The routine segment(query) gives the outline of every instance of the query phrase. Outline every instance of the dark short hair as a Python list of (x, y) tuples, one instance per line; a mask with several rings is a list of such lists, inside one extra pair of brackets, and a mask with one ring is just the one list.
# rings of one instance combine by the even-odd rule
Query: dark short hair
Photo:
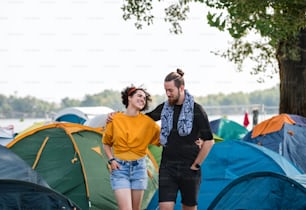
[(136, 87), (133, 85), (132, 85), (125, 88), (121, 91), (121, 96), (122, 102), (126, 109), (128, 106), (128, 96), (132, 96), (138, 91), (136, 90), (140, 90), (144, 92), (146, 96), (145, 103), (145, 105), (142, 110), (139, 111), (144, 111), (149, 109), (149, 102), (153, 101), (152, 100), (151, 96), (144, 88), (140, 87)]

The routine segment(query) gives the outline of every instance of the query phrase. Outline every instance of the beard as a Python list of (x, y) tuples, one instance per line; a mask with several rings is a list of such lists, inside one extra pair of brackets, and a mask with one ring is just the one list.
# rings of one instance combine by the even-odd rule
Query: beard
[(168, 102), (170, 106), (173, 106), (178, 103), (180, 97), (180, 93), (178, 93), (178, 95), (171, 98), (168, 98)]

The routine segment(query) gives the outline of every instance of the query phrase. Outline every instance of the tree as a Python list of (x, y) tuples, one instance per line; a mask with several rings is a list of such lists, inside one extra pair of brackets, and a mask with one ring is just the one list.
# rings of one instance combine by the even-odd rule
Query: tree
[(67, 97), (66, 97), (62, 99), (61, 102), (61, 107), (75, 107), (80, 106), (81, 102), (79, 100), (75, 99), (71, 99)]
[[(231, 46), (226, 52), (214, 52), (217, 54), (237, 64), (238, 70), (242, 71), (244, 66), (245, 62), (253, 62), (253, 67), (250, 73), (256, 75), (261, 75), (259, 82), (264, 82), (265, 76), (272, 76), (278, 73), (280, 77), (280, 96), (279, 113), (284, 113), (297, 114), (306, 117), (306, 26), (306, 1), (302, 0), (194, 0), (179, 0), (165, 9), (165, 21), (172, 23), (171, 32), (178, 34), (183, 32), (179, 22), (188, 19), (189, 6), (191, 3), (198, 2), (205, 4), (210, 10), (207, 15), (207, 19), (210, 26), (218, 28), (221, 31), (227, 31), (234, 40)], [(152, 15), (153, 5), (151, 0), (126, 0), (122, 6), (124, 20), (136, 18), (135, 26), (141, 29), (143, 22), (149, 25), (153, 24), (154, 15)], [(249, 39), (250, 35), (261, 37), (259, 39)]]

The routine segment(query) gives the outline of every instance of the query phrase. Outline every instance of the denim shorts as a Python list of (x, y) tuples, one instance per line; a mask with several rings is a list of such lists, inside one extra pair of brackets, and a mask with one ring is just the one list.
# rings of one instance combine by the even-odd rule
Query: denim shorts
[(147, 187), (148, 177), (146, 165), (146, 158), (142, 158), (138, 160), (130, 161), (121, 160), (116, 158), (114, 159), (120, 164), (120, 168), (112, 171), (110, 176), (111, 184), (113, 190), (120, 189), (126, 189), (145, 190)]

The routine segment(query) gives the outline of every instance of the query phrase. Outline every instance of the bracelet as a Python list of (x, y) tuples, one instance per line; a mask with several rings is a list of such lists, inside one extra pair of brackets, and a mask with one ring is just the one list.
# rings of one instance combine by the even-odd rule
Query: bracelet
[(108, 164), (112, 164), (110, 163), (115, 160), (115, 158), (112, 158), (108, 160)]

